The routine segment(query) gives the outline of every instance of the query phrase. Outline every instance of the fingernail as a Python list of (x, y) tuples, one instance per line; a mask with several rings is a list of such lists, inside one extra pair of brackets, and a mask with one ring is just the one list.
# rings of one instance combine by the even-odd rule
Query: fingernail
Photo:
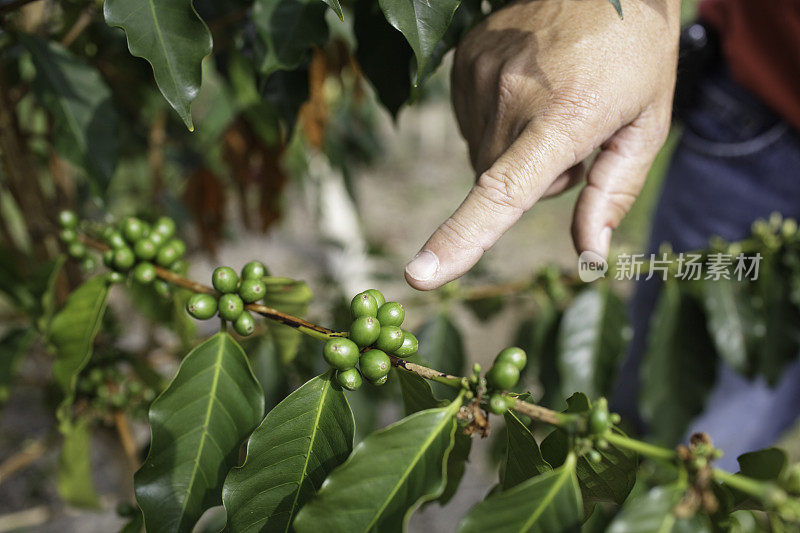
[(406, 273), (412, 278), (419, 281), (427, 281), (432, 279), (435, 275), (439, 266), (439, 260), (435, 253), (428, 250), (424, 250), (416, 255), (406, 267)]
[(610, 244), (612, 236), (612, 230), (610, 227), (606, 226), (601, 232), (599, 236), (599, 242), (600, 248), (599, 252), (603, 257), (607, 257), (610, 248)]

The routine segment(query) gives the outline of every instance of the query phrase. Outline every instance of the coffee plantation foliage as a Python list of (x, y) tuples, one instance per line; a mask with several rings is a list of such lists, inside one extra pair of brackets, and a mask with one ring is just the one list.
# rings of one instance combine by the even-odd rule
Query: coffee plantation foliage
[[(7, 314), (0, 340), (0, 406), (8, 401), (26, 359), (44, 357), (52, 366), (44, 382), (52, 402), (60, 458), (53, 476), (62, 500), (72, 506), (97, 509), (101, 501), (93, 482), (91, 435), (102, 427), (113, 427), (133, 469), (136, 500), (117, 506), (126, 531), (191, 531), (205, 512), (223, 505), (212, 520), (229, 531), (402, 531), (415, 509), (433, 502), (445, 504), (457, 493), (475, 438), (495, 438), (497, 484), (459, 520), (458, 531), (793, 531), (800, 522), (800, 469), (777, 447), (740, 456), (738, 474), (713, 467), (720, 452), (704, 434), (678, 445), (690, 420), (701, 411), (720, 359), (747, 376), (763, 376), (773, 384), (798, 351), (800, 243), (795, 222), (776, 218), (756, 223), (751, 237), (739, 243), (714, 242), (702, 253), (761, 254), (760, 275), (754, 283), (681, 279), (670, 271), (660, 296), (647, 349), (640, 408), (649, 426), (648, 442), (630, 438), (606, 401), (630, 336), (618, 285), (607, 279), (584, 285), (570, 273), (547, 267), (526, 279), (484, 287), (448, 286), (436, 293), (437, 312), (415, 333), (404, 328), (416, 306), (387, 301), (377, 288), (360, 293), (337, 317), (337, 329), (314, 324), (307, 315), (313, 295), (307, 283), (270, 272), (266, 258), (216, 270), (211, 280), (188, 279), (185, 240), (213, 253), (227, 223), (224, 207), (232, 195), (245, 228), (267, 230), (280, 216), (280, 196), (289, 176), (303, 175), (306, 151), (320, 151), (346, 173), (349, 165), (374, 155), (372, 94), (391, 113), (424, 96), (424, 84), (465, 31), (503, 2), (386, 0), (261, 0), (242, 2), (108, 0), (104, 2), (17, 0), (0, 4), (0, 152), (2, 156), (0, 289)], [(452, 313), (462, 306), (483, 322), (511, 308), (519, 330), (489, 368), (466, 368), (464, 346)], [(176, 373), (119, 341), (133, 312), (173, 332)], [(393, 400), (402, 404), (403, 418), (377, 430), (377, 412)], [(149, 421), (151, 444), (141, 449), (131, 437), (130, 422)], [(201, 340), (191, 317), (220, 322), (219, 332)], [(124, 297), (125, 307), (107, 306), (111, 292)]]

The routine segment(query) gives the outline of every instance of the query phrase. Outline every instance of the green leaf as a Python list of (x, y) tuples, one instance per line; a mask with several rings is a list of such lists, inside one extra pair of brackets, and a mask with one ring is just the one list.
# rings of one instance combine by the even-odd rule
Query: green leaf
[(752, 308), (743, 301), (741, 286), (742, 282), (722, 278), (718, 280), (707, 281), (702, 284), (702, 296), (704, 308), (708, 318), (708, 328), (717, 351), (723, 360), (736, 370), (743, 373), (749, 371), (751, 355), (755, 348), (752, 335), (752, 325), (756, 319), (753, 315)]
[(402, 531), (410, 514), (417, 505), (440, 495), (445, 487), (447, 458), (452, 447), (456, 421), (455, 416), (461, 404), (460, 396), (456, 401), (445, 407), (418, 412), (368, 436), (358, 445), (345, 463), (330, 474), (316, 498), (307, 504), (297, 516), (294, 526), (298, 533), (317, 531), (322, 523), (326, 532)]
[(53, 365), (53, 377), (67, 398), (71, 396), (77, 376), (88, 362), (92, 353), (94, 340), (99, 330), (106, 307), (108, 292), (108, 285), (105, 276), (96, 276), (83, 284), (70, 294), (65, 305), (53, 319), (50, 330), (50, 341), (56, 352), (56, 359)]
[[(264, 45), (264, 55), (260, 67), (262, 74), (267, 75), (277, 70), (291, 70), (299, 66), (307, 60), (310, 49), (314, 46), (322, 46), (328, 39), (328, 29), (325, 19), (325, 5), (318, 0), (255, 0), (251, 17)], [(337, 13), (341, 18), (341, 7)], [(339, 0), (333, 0), (337, 5)]]
[(417, 374), (400, 368), (395, 368), (394, 371), (397, 376), (401, 391), (406, 416), (427, 409), (441, 407), (446, 401), (436, 399), (427, 380), (421, 377)]
[(507, 441), (505, 462), (501, 465), (500, 476), (500, 487), (505, 491), (519, 484), (532, 477), (551, 471), (552, 467), (543, 458), (539, 446), (530, 430), (525, 426), (513, 412), (509, 411), (504, 414), (506, 425), (506, 435)]
[(111, 26), (122, 28), (126, 34), (129, 50), (132, 55), (143, 58), (150, 63), (159, 89), (171, 106), (175, 109), (190, 131), (194, 130), (189, 106), (199, 91), (202, 80), (202, 60), (212, 52), (212, 37), (207, 27), (194, 8), (191, 0), (105, 0), (104, 9), (105, 21)]
[(783, 449), (772, 447), (740, 455), (737, 459), (740, 467), (740, 474), (755, 479), (763, 481), (776, 481), (780, 479), (789, 464), (789, 458), (787, 453)]
[(456, 46), (471, 28), (483, 17), (480, 0), (462, 0), (455, 12), (448, 28), (441, 40), (437, 43), (427, 63), (425, 70), (421, 74), (418, 70), (415, 79), (418, 87), (422, 85), (436, 70), (440, 65), (445, 55)]
[(472, 445), (472, 436), (464, 433), (460, 429), (456, 429), (453, 448), (448, 456), (446, 466), (447, 482), (442, 494), (435, 500), (442, 506), (446, 505), (456, 493), (458, 489), (466, 469), (466, 464), (469, 459)]
[(344, 21), (344, 18), (342, 9), (341, 4), (339, 0), (323, 0), (336, 14), (340, 20), (340, 21)]
[(567, 397), (576, 391), (580, 391), (593, 398), (607, 395), (611, 389), (620, 358), (624, 351), (626, 343), (626, 311), (623, 303), (612, 291), (608, 283), (594, 284), (578, 294), (565, 312), (561, 321), (558, 337), (558, 370), (561, 377), (561, 389), (563, 397)]
[[(266, 285), (266, 291), (263, 300), (264, 304), (268, 306), (297, 317), (304, 317), (314, 294), (305, 282), (292, 280), (287, 278), (267, 277), (263, 279)], [(268, 326), (280, 354), (281, 360), (284, 364), (291, 362), (296, 357), (302, 338), (303, 334), (296, 329), (270, 320)]]
[(44, 264), (42, 268), (43, 272), (42, 276), (43, 280), (38, 291), (32, 288), (32, 292), (38, 297), (39, 303), (39, 310), (36, 325), (37, 329), (47, 338), (49, 335), (52, 320), (55, 313), (55, 292), (56, 284), (62, 268), (66, 260), (66, 254), (61, 254), (56, 258)]
[(687, 518), (678, 518), (673, 511), (683, 494), (683, 489), (675, 486), (655, 487), (645, 494), (633, 499), (625, 504), (622, 510), (612, 522), (607, 533), (677, 533), (681, 532), (704, 533), (710, 533), (711, 529), (707, 518), (698, 516)]
[(87, 419), (80, 419), (76, 421), (62, 421), (59, 428), (64, 437), (58, 463), (57, 474), (57, 489), (60, 496), (65, 502), (78, 507), (99, 508), (99, 498), (92, 479), (90, 437), (91, 437)]
[(85, 171), (97, 193), (104, 191), (113, 176), (118, 160), (118, 118), (111, 99), (111, 92), (98, 72), (55, 41), (44, 41), (32, 36), (20, 35), (20, 40), (31, 53), (36, 69), (36, 76), (33, 83), (34, 92), (41, 103), (53, 116), (55, 126), (54, 137), (54, 146), (59, 155)]
[(380, 101), (395, 118), (400, 108), (409, 98), (411, 91), (411, 60), (413, 51), (403, 36), (388, 23), (377, 2), (370, 0), (355, 0), (353, 30), (357, 41), (356, 58), (365, 76), (373, 86)]
[(142, 533), (144, 526), (144, 522), (142, 514), (140, 510), (136, 509), (135, 513), (123, 526), (118, 533)]
[(461, 0), (441, 0), (437, 2), (429, 2), (422, 0), (379, 0), (380, 6), (388, 22), (395, 28), (403, 34), (414, 52), (417, 64), (417, 72), (421, 73), (425, 72), (427, 64), (433, 53), (436, 46), (444, 35)]
[(557, 409), (562, 408), (563, 400), (559, 387), (560, 382), (557, 363), (558, 356), (557, 345), (557, 339), (561, 317), (561, 313), (549, 298), (542, 303), (538, 312), (534, 317), (521, 323), (517, 332), (515, 344), (525, 350), (528, 356), (528, 362), (522, 373), (521, 381), (528, 389), (535, 376), (537, 382), (544, 390), (544, 396), (537, 402), (544, 406)]
[(228, 470), (238, 463), (240, 445), (258, 424), (264, 412), (264, 399), (243, 350), (227, 333), (221, 332), (202, 343), (183, 359), (177, 374), (168, 387), (151, 405), (149, 416), (152, 438), (147, 460), (134, 477), (136, 497), (143, 513), (147, 531), (189, 532), (205, 510), (221, 503), (222, 486)]
[(570, 454), (562, 466), (557, 469), (532, 478), (508, 490), (495, 494), (473, 507), (460, 523), (458, 529), (458, 533), (486, 532), (501, 533), (542, 532), (540, 533), (579, 531), (583, 514), (581, 498), (575, 471), (576, 461), (574, 454)]
[[(418, 356), (424, 364), (450, 374), (462, 376), (465, 358), (461, 333), (451, 321), (447, 313), (439, 313), (423, 326), (417, 335), (419, 342)], [(433, 390), (439, 395), (452, 394), (452, 390), (441, 384), (433, 384)]]
[(227, 529), (237, 532), (254, 531), (289, 531), (294, 516), (317, 492), (328, 474), (348, 457), (352, 449), (355, 429), (353, 414), (341, 389), (332, 383), (329, 372), (309, 381), (286, 398), (267, 415), (248, 441), (247, 454), (244, 465), (229, 472), (223, 490), (223, 501), (228, 514)]
[(275, 343), (270, 335), (259, 335), (241, 341), (244, 350), (250, 357), (255, 375), (262, 388), (267, 408), (270, 409), (279, 403), (287, 395), (288, 379), (283, 367), (280, 363)]
[(716, 371), (716, 354), (706, 326), (704, 313), (697, 301), (676, 281), (671, 279), (664, 283), (651, 323), (647, 348), (641, 370), (642, 388), (640, 404), (643, 417), (649, 423), (652, 437), (664, 445), (673, 445), (679, 441), (689, 423), (703, 408), (706, 397), (714, 383)]
[(615, 9), (617, 12), (620, 18), (623, 18), (623, 13), (621, 4), (620, 0), (609, 0), (609, 1)]
[(466, 307), (471, 311), (480, 322), (486, 322), (503, 310), (506, 302), (506, 297), (499, 295), (475, 299), (468, 299), (463, 302)]
[(0, 341), (0, 407), (7, 401), (19, 365), (24, 355), (33, 343), (37, 336), (36, 330), (30, 327), (26, 328), (19, 328), (13, 329), (7, 332)]

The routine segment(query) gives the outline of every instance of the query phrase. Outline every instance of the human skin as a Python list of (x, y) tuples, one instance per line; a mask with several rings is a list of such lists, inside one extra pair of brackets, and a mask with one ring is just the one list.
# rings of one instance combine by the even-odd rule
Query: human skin
[[(539, 199), (558, 194), (585, 179), (586, 184), (576, 202), (572, 225), (573, 242), (578, 253), (588, 250), (607, 257), (612, 232), (629, 210), (642, 187), (648, 171), (669, 130), (678, 49), (680, 0), (623, 0), (624, 19), (620, 19), (608, 0), (519, 0), (489, 16), (465, 36), (456, 51), (452, 75), (452, 100), (459, 127), (468, 144), (471, 161), (478, 178), (463, 203), (433, 234), (406, 268), (405, 276), (410, 285), (421, 290), (433, 289), (463, 275)], [(596, 153), (587, 170), (584, 161)]]

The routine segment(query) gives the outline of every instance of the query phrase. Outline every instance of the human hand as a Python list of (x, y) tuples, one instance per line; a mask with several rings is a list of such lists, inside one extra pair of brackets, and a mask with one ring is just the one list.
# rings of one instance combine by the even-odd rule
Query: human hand
[[(623, 3), (626, 18), (621, 21), (607, 0), (529, 0), (514, 3), (491, 15), (467, 35), (457, 48), (452, 75), (452, 96), (459, 127), (468, 144), (471, 161), (479, 177), (461, 206), (439, 227), (405, 269), (408, 283), (419, 290), (433, 289), (464, 274), (540, 198), (558, 194), (586, 177), (587, 183), (576, 203), (572, 226), (573, 241), (578, 252), (589, 250), (606, 257), (612, 232), (631, 207), (668, 132), (677, 60), (680, 0), (645, 0)], [(600, 151), (587, 174), (582, 162), (599, 147)]]

